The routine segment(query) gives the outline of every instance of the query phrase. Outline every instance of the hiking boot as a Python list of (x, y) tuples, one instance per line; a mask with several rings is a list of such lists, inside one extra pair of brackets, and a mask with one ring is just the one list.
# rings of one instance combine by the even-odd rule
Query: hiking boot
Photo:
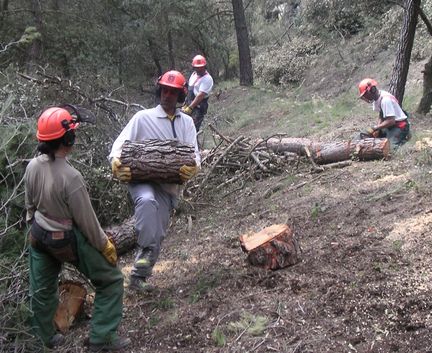
[(131, 341), (129, 338), (125, 338), (119, 337), (113, 341), (109, 342), (101, 343), (89, 343), (89, 350), (93, 352), (117, 351), (125, 348), (130, 345)]
[(147, 282), (145, 278), (135, 277), (137, 276), (131, 276), (129, 285), (129, 289), (142, 293), (149, 293), (154, 291), (155, 287), (151, 284)]
[(65, 343), (65, 338), (62, 334), (58, 333), (54, 335), (49, 339), (48, 347), (51, 348), (59, 347)]

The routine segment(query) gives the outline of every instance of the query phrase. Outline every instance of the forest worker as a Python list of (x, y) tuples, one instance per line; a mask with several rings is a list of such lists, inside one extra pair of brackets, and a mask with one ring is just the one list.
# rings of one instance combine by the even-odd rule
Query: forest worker
[(32, 224), (29, 235), (30, 291), (30, 306), (32, 311), (31, 324), (36, 334), (48, 348), (64, 344), (64, 337), (55, 331), (53, 320), (58, 303), (58, 278), (63, 262), (70, 262), (95, 285), (94, 307), (89, 338), (89, 347), (91, 351), (115, 351), (130, 345), (130, 339), (118, 337), (117, 331), (122, 315), (123, 283), (123, 275), (116, 265), (117, 257), (115, 248), (102, 229), (92, 207), (83, 176), (68, 162), (67, 157), (72, 151), (75, 140), (75, 131), (81, 119), (78, 111), (72, 105), (67, 108), (52, 107), (45, 110), (38, 119), (37, 128), (38, 150), (40, 154), (31, 160), (26, 169), (24, 178), (25, 184), (25, 206), (27, 211), (26, 220)]
[(188, 94), (186, 100), (186, 104), (182, 107), (182, 111), (187, 114), (192, 116), (197, 132), (198, 132), (200, 128), (208, 109), (208, 98), (213, 86), (213, 79), (206, 69), (207, 62), (204, 56), (200, 55), (196, 55), (192, 61), (192, 66), (194, 70), (188, 81)]
[[(130, 168), (122, 165), (120, 160), (123, 143), (127, 140), (140, 141), (148, 139), (169, 140), (174, 140), (194, 146), (196, 166), (182, 166), (179, 171), (179, 175), (182, 181), (186, 181), (192, 178), (198, 171), (200, 160), (196, 137), (196, 132), (192, 118), (176, 107), (177, 103), (183, 103), (187, 92), (185, 85), (185, 78), (180, 72), (172, 70), (165, 73), (158, 79), (156, 95), (160, 97), (160, 104), (153, 108), (139, 111), (131, 119), (115, 141), (109, 156), (111, 162), (113, 175), (122, 182), (131, 182), (131, 173)], [(148, 292), (154, 288), (147, 282), (160, 253), (161, 245), (168, 227), (170, 214), (176, 204), (179, 193), (179, 186), (174, 184), (162, 184), (151, 182), (144, 182), (140, 183), (129, 183), (128, 188), (134, 204), (135, 229), (138, 235), (138, 251), (133, 268), (131, 272), (129, 288), (141, 292)]]
[(368, 103), (372, 103), (373, 110), (379, 112), (377, 124), (367, 129), (367, 133), (371, 136), (376, 137), (383, 137), (388, 138), (393, 147), (397, 147), (403, 144), (409, 139), (410, 127), (407, 114), (403, 111), (396, 98), (388, 92), (378, 89), (378, 84), (374, 79), (366, 78), (359, 83), (358, 87), (360, 95), (360, 98)]

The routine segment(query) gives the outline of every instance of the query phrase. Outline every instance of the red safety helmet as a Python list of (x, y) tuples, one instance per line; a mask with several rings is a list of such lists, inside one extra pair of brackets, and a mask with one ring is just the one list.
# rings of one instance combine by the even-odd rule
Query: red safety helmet
[(181, 90), (184, 89), (186, 81), (185, 77), (179, 72), (174, 70), (172, 70), (165, 73), (159, 78), (158, 83), (159, 85), (172, 87), (177, 88)]
[(36, 135), (39, 141), (47, 141), (54, 140), (60, 138), (68, 131), (74, 130), (80, 125), (75, 121), (72, 116), (66, 109), (58, 107), (52, 107), (45, 110), (41, 115), (38, 120), (37, 127), (37, 133)]
[(192, 67), (203, 67), (207, 65), (206, 60), (204, 56), (200, 55), (197, 55), (193, 58), (192, 63)]
[(359, 92), (359, 98), (362, 98), (365, 93), (370, 91), (372, 88), (373, 87), (377, 87), (378, 85), (378, 83), (373, 79), (369, 78), (365, 78), (360, 82), (358, 86)]

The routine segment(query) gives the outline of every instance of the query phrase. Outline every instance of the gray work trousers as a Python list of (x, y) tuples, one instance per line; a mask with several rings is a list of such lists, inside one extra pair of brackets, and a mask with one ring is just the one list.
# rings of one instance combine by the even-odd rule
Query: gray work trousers
[[(135, 211), (135, 229), (138, 235), (137, 241), (139, 248), (131, 274), (133, 276), (143, 278), (147, 278), (151, 275), (153, 267), (157, 260), (160, 253), (161, 245), (166, 233), (169, 223), (170, 215), (176, 201), (176, 198), (162, 189), (159, 184), (145, 183), (139, 184), (129, 184), (129, 192), (134, 203)], [(149, 266), (138, 266), (136, 262), (144, 256), (150, 260)]]

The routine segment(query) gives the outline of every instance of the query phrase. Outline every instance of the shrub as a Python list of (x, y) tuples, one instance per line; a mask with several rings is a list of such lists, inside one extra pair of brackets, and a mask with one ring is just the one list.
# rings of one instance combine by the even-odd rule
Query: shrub
[(311, 59), (319, 52), (320, 46), (320, 42), (313, 37), (308, 39), (294, 39), (280, 47), (276, 47), (270, 48), (257, 56), (254, 62), (255, 77), (267, 84), (284, 85), (296, 83), (301, 81), (305, 72), (309, 66)]

